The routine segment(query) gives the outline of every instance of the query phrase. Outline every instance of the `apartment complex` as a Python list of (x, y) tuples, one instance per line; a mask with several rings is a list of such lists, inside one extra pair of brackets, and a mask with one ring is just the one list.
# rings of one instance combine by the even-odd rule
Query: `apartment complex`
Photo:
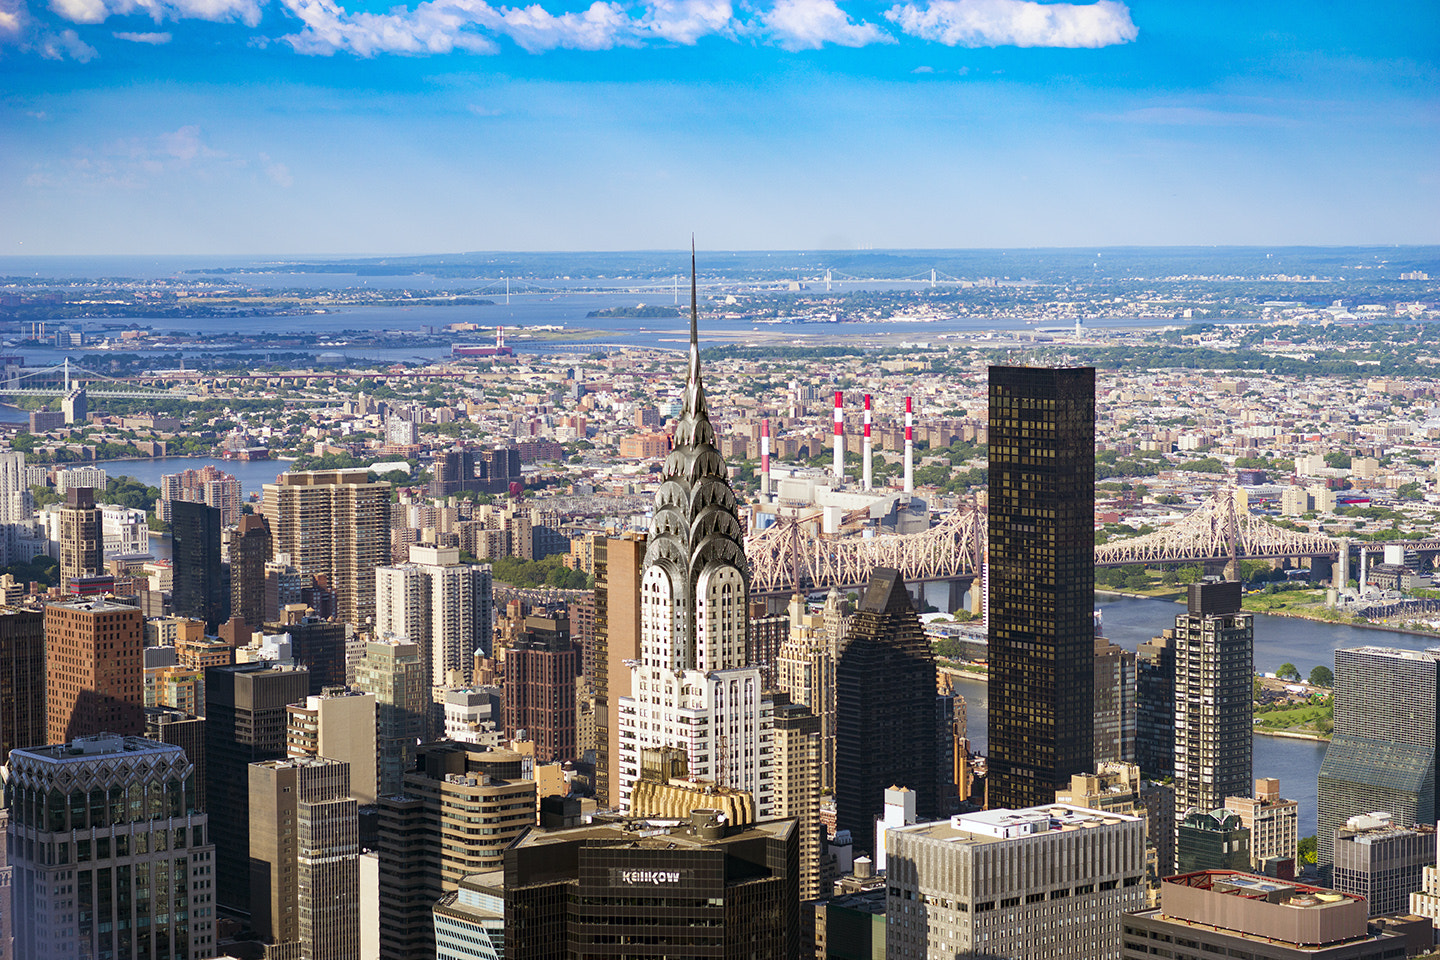
[(360, 627), (375, 618), (375, 570), (390, 557), (390, 484), (384, 481), (368, 482), (366, 471), (338, 471), (288, 472), (280, 475), (275, 483), (263, 486), (263, 509), (271, 527), (274, 554), (287, 554), (302, 574), (323, 575), (337, 593), (338, 619)]

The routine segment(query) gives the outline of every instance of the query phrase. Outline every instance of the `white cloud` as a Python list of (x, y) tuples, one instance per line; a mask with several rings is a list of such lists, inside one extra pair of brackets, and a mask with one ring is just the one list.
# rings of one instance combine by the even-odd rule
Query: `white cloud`
[(28, 18), (28, 11), (23, 0), (0, 0), (0, 42), (17, 40), (23, 32)]
[(326, 55), (347, 51), (366, 58), (383, 53), (421, 54), (447, 53), (457, 49), (475, 53), (496, 53), (499, 47), (490, 38), (465, 30), (477, 24), (477, 13), (490, 12), (489, 6), (481, 0), (467, 0), (424, 2), (412, 11), (398, 8), (390, 14), (348, 13), (332, 0), (282, 0), (285, 7), (305, 24), (303, 31), (283, 38), (299, 53)]
[(827, 43), (850, 47), (860, 47), (875, 43), (892, 43), (895, 39), (874, 24), (852, 22), (833, 0), (777, 0), (774, 6), (761, 17), (764, 27), (777, 44), (786, 50), (818, 49)]
[(159, 178), (171, 178), (183, 175), (205, 180), (214, 180), (249, 166), (249, 162), (210, 145), (202, 129), (195, 124), (152, 135), (119, 139), (77, 150), (71, 156), (33, 171), (26, 180), (30, 186), (88, 189), (144, 189)]
[(157, 23), (167, 20), (197, 19), (217, 22), (221, 21), (236, 20), (253, 27), (259, 24), (262, 0), (51, 0), (50, 9), (64, 19), (77, 24), (94, 24), (103, 22), (111, 16), (145, 14)]
[(153, 45), (161, 45), (170, 43), (172, 39), (172, 34), (168, 32), (135, 33), (131, 32), (116, 32), (112, 35), (117, 39), (132, 42)]
[(482, 0), (425, 0), (412, 9), (397, 8), (386, 14), (350, 13), (333, 0), (281, 0), (286, 9), (304, 23), (302, 31), (284, 38), (299, 53), (327, 55), (344, 51), (367, 57), (383, 53), (428, 54), (463, 50), (475, 53), (498, 53), (495, 37), (506, 37), (528, 52), (537, 53), (554, 49), (603, 50), (624, 46), (639, 46), (651, 38), (689, 45), (706, 35), (726, 33), (734, 24), (730, 0), (657, 0), (635, 17), (620, 3), (597, 0), (584, 10), (554, 14), (537, 3), (522, 7), (495, 7)]
[(619, 46), (636, 46), (639, 42), (633, 31), (633, 22), (620, 4), (596, 1), (582, 13), (569, 12), (556, 16), (536, 4), (523, 8), (501, 8), (498, 12), (498, 21), (488, 25), (498, 32), (508, 36), (522, 48), (533, 53), (559, 48), (587, 50), (604, 50)]
[(43, 58), (56, 60), (71, 59), (85, 63), (98, 55), (95, 49), (83, 41), (73, 29), (67, 29), (57, 34), (47, 34), (37, 39), (37, 50)]
[(1045, 4), (1024, 0), (928, 0), (923, 5), (912, 2), (894, 5), (885, 15), (906, 34), (952, 46), (979, 47), (1002, 46), (1096, 48), (1133, 41), (1139, 33), (1125, 5), (1114, 0), (1102, 0), (1089, 4), (1056, 3)]
[(686, 45), (693, 45), (703, 36), (732, 33), (734, 27), (733, 8), (729, 0), (655, 0), (638, 22), (637, 28), (665, 40)]

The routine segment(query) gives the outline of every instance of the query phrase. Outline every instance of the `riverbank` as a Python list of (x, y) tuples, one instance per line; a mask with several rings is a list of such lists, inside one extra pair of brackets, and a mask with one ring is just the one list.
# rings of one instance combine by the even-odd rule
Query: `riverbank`
[(1257, 727), (1252, 730), (1255, 735), (1272, 737), (1284, 739), (1303, 740), (1328, 744), (1332, 738), (1321, 735), (1282, 730), (1267, 730)]

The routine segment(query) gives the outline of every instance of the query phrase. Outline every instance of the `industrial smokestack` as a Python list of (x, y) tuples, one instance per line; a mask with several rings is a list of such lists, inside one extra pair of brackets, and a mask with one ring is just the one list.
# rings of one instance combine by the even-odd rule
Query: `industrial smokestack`
[(913, 412), (912, 397), (906, 396), (905, 401), (905, 436), (904, 459), (904, 492), (908, 494), (913, 493)]
[(844, 484), (844, 445), (843, 422), (843, 394), (838, 389), (835, 393), (834, 422), (834, 472), (838, 483)]
[(872, 488), (872, 445), (871, 434), (872, 418), (871, 395), (865, 393), (864, 398), (863, 449), (863, 489), (869, 492)]
[(762, 499), (768, 501), (771, 490), (770, 455), (770, 423), (768, 418), (763, 418), (761, 429), (761, 486), (760, 490)]

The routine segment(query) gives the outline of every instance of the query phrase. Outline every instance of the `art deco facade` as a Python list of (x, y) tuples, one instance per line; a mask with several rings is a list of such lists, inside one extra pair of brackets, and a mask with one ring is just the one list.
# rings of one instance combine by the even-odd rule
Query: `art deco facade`
[(1023, 808), (1049, 802), (1072, 774), (1090, 769), (1093, 738), (1094, 369), (1083, 368), (990, 367), (989, 384), (989, 518), (988, 522), (989, 700), (989, 802), (996, 807)]
[(630, 786), (639, 778), (641, 751), (653, 747), (680, 747), (686, 751), (690, 776), (751, 791), (761, 820), (769, 816), (772, 806), (773, 727), (759, 667), (746, 665), (750, 575), (734, 496), (716, 442), (701, 381), (696, 308), (692, 289), (691, 339), (688, 376), (673, 450), (665, 460), (649, 535), (640, 586), (640, 656), (631, 671), (631, 695), (619, 700), (619, 806), (628, 809)]
[(196, 812), (192, 768), (181, 747), (132, 737), (100, 736), (11, 752), (6, 797), (10, 815), (8, 839), (13, 873), (15, 956), (18, 960), (74, 960), (107, 957), (141, 960), (185, 960), (215, 956), (215, 906), (212, 886), (213, 850), (206, 814)]
[(1352, 816), (1378, 811), (1389, 812), (1398, 824), (1431, 823), (1436, 822), (1435, 781), (1437, 733), (1440, 729), (1437, 701), (1440, 696), (1440, 653), (1369, 646), (1336, 650), (1335, 663), (1333, 736), (1319, 772), (1317, 854), (1322, 871), (1331, 863), (1335, 832)]
[(368, 481), (366, 471), (341, 471), (290, 472), (279, 475), (276, 483), (264, 485), (264, 511), (271, 524), (274, 554), (288, 554), (301, 574), (325, 575), (337, 594), (338, 619), (362, 627), (375, 617), (375, 570), (390, 559), (390, 483)]

